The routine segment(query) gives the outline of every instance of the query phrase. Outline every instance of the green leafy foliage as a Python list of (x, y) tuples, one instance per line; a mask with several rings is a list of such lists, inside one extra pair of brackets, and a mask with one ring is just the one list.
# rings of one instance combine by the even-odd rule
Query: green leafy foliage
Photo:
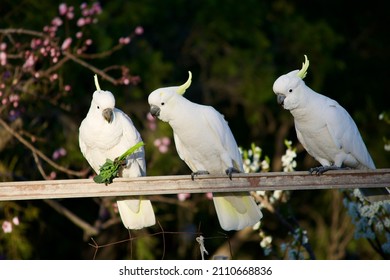
[(93, 180), (97, 183), (105, 183), (106, 185), (112, 183), (113, 179), (117, 177), (121, 166), (123, 165), (123, 161), (125, 161), (128, 156), (132, 154), (137, 150), (145, 144), (141, 141), (129, 149), (124, 153), (113, 161), (109, 159), (107, 159), (105, 163), (100, 167), (100, 173), (93, 178)]

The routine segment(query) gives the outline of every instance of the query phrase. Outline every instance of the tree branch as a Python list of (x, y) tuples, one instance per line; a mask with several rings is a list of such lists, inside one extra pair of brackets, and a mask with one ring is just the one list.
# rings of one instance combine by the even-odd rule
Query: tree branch
[(46, 203), (54, 209), (59, 213), (63, 215), (67, 218), (72, 222), (83, 230), (86, 237), (88, 236), (88, 237), (96, 235), (100, 232), (99, 231), (88, 223), (83, 220), (66, 208), (61, 205), (61, 204), (54, 200), (49, 200), (47, 199), (43, 201)]
[(113, 84), (113, 85), (117, 85), (118, 83), (118, 81), (113, 78), (94, 66), (88, 63), (72, 54), (68, 52), (65, 52), (64, 55), (75, 62), (81, 65), (95, 73), (98, 74), (103, 77), (103, 79), (107, 80)]
[(85, 176), (88, 171), (85, 170), (81, 171), (74, 171), (66, 168), (56, 163), (49, 158), (25, 139), (18, 133), (13, 129), (1, 118), (0, 119), (0, 125), (18, 140), (25, 146), (42, 159), (56, 169), (69, 175), (71, 175), (79, 177), (85, 177)]

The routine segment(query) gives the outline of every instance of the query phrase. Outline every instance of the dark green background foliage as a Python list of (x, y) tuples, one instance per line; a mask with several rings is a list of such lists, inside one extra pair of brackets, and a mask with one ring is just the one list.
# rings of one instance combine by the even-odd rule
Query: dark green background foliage
[[(292, 140), (297, 149), (298, 170), (305, 170), (318, 164), (302, 148), (297, 141), (291, 115), (278, 106), (271, 86), (278, 76), (301, 67), (305, 53), (311, 61), (305, 83), (314, 90), (337, 100), (353, 117), (378, 168), (387, 168), (390, 162), (389, 152), (384, 151), (383, 137), (388, 136), (388, 125), (378, 119), (379, 114), (389, 109), (387, 83), (390, 66), (387, 5), (385, 1), (355, 1), (352, 7), (348, 1), (254, 1), (237, 1), (227, 0), (191, 1), (174, 0), (160, 1), (100, 1), (103, 11), (98, 17), (99, 21), (85, 30), (85, 34), (94, 41), (86, 53), (102, 53), (117, 44), (119, 38), (131, 34), (138, 25), (144, 28), (143, 34), (132, 38), (132, 42), (106, 58), (89, 60), (96, 68), (103, 69), (111, 65), (126, 65), (130, 70), (130, 75), (140, 76), (140, 82), (128, 85), (114, 85), (100, 78), (101, 89), (112, 91), (116, 97), (116, 105), (130, 116), (139, 130), (145, 143), (148, 175), (164, 175), (189, 174), (190, 170), (179, 158), (172, 142), (167, 153), (160, 153), (153, 143), (155, 139), (172, 135), (170, 127), (158, 120), (156, 130), (149, 130), (147, 118), (148, 108), (147, 97), (150, 92), (159, 87), (181, 84), (186, 81), (188, 70), (192, 71), (193, 81), (185, 96), (192, 101), (213, 106), (225, 116), (239, 145), (247, 150), (252, 142), (261, 147), (264, 155), (271, 157), (271, 171), (281, 171), (281, 156), (285, 153), (284, 139)], [(49, 157), (62, 146), (68, 153), (55, 162), (70, 170), (84, 171), (82, 178), (93, 174), (78, 148), (78, 126), (87, 113), (94, 89), (93, 71), (71, 61), (63, 65), (59, 71), (61, 78), (56, 85), (31, 88), (36, 94), (35, 98), (23, 96), (20, 101), (24, 111), (17, 120), (9, 120), (8, 110), (0, 110), (1, 118), (27, 139), (34, 135), (33, 146)], [(201, 258), (194, 234), (181, 232), (202, 232), (206, 238), (206, 247), (211, 254), (226, 242), (227, 237), (238, 238), (235, 233), (221, 233), (212, 203), (203, 194), (193, 196), (185, 202), (178, 202), (176, 196), (157, 196), (152, 198), (160, 225), (130, 234), (136, 240), (102, 248), (97, 251), (96, 258), (167, 258)], [(0, 221), (18, 215), (22, 225), (11, 233), (0, 235), (0, 258), (67, 259), (93, 258), (94, 252), (89, 235), (43, 201), (25, 201), (16, 203), (0, 202)], [(335, 236), (342, 224), (347, 223), (349, 233), (353, 231), (342, 203), (341, 194), (335, 191), (298, 191), (291, 194), (289, 202), (278, 210), (287, 218), (292, 218), (306, 230), (317, 258), (382, 258), (369, 245), (366, 240), (355, 240), (351, 237), (339, 253), (341, 239)], [(98, 233), (94, 238), (99, 245), (127, 239), (129, 235), (117, 218), (109, 225), (104, 223), (113, 214), (110, 199), (65, 199), (57, 201), (84, 220), (98, 228)], [(18, 28), (40, 31), (58, 14), (59, 1), (17, 1), (3, 0), (0, 9), (0, 29)], [(0, 181), (43, 180), (31, 150), (12, 137), (0, 125)], [(284, 258), (280, 253), (264, 256), (258, 235), (252, 233), (247, 236), (234, 258)], [(287, 229), (270, 213), (266, 211), (263, 223), (266, 231), (274, 237), (274, 241), (288, 239)], [(77, 178), (81, 177), (59, 171), (49, 164), (40, 162), (46, 173), (56, 172), (56, 179)], [(75, 26), (69, 26), (60, 37), (74, 36)], [(59, 94), (62, 84), (69, 84), (73, 89), (67, 94)], [(75, 5), (75, 11), (79, 10), (79, 1), (68, 1), (67, 5)], [(22, 244), (10, 249), (11, 235), (16, 244)], [(173, 233), (163, 235), (162, 229)]]

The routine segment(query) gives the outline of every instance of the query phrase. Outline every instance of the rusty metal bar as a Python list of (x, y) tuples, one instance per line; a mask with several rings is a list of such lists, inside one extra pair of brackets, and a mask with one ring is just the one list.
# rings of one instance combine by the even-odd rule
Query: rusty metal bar
[(390, 187), (390, 169), (378, 169), (376, 170), (353, 170), (331, 171), (319, 176), (300, 171), (296, 172), (275, 172), (240, 174), (234, 174), (232, 180), (225, 176), (202, 175), (197, 177), (192, 181), (190, 175), (170, 176), (150, 176), (134, 178), (117, 178), (111, 185), (97, 184), (91, 179), (46, 180), (42, 181), (0, 182), (0, 201), (42, 199), (75, 198), (86, 197), (114, 197), (140, 195), (173, 194), (183, 193), (230, 192), (268, 190), (300, 190), (357, 188), (361, 187), (370, 188)]

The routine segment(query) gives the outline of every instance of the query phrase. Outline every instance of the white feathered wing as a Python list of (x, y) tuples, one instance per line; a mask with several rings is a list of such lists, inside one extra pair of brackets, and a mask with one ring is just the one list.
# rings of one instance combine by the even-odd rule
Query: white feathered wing
[[(306, 150), (312, 156), (324, 166), (329, 166), (334, 165), (340, 167), (344, 166), (356, 169), (375, 169), (375, 165), (366, 147), (358, 129), (354, 121), (347, 111), (334, 100), (315, 92), (305, 85), (302, 89), (306, 91), (305, 98), (305, 109), (293, 110), (291, 112), (294, 117), (296, 131), (298, 139)], [(360, 190), (369, 201), (389, 200), (389, 189), (383, 188), (374, 189), (370, 188), (360, 188)]]
[[(82, 123), (79, 129), (79, 144), (82, 153), (96, 173), (99, 174), (100, 167), (105, 163), (106, 159), (112, 160), (121, 155), (134, 145), (142, 141), (141, 137), (128, 116), (120, 110), (115, 108), (114, 111), (114, 118), (111, 124), (97, 119), (100, 117), (89, 113)], [(150, 226), (155, 225), (155, 215), (150, 200), (141, 198), (121, 200), (117, 201), (118, 208), (122, 222), (127, 229), (139, 229)], [(128, 157), (126, 166), (121, 171), (121, 177), (137, 177), (146, 175), (146, 167), (143, 147), (136, 152)]]
[[(207, 171), (211, 174), (219, 175), (224, 174), (227, 168), (232, 167), (244, 173), (241, 156), (234, 137), (223, 116), (211, 107), (190, 103), (193, 107), (185, 109), (193, 114), (197, 118), (193, 118), (191, 123), (187, 123), (186, 130), (195, 131), (200, 138), (197, 140), (193, 136), (189, 135), (182, 129), (176, 129), (173, 125), (175, 143), (177, 151), (180, 157), (190, 168), (193, 172), (202, 171)], [(261, 220), (262, 214), (259, 207), (248, 193), (213, 193), (213, 200), (220, 225), (225, 231), (234, 230), (240, 230), (248, 226), (252, 226)]]

